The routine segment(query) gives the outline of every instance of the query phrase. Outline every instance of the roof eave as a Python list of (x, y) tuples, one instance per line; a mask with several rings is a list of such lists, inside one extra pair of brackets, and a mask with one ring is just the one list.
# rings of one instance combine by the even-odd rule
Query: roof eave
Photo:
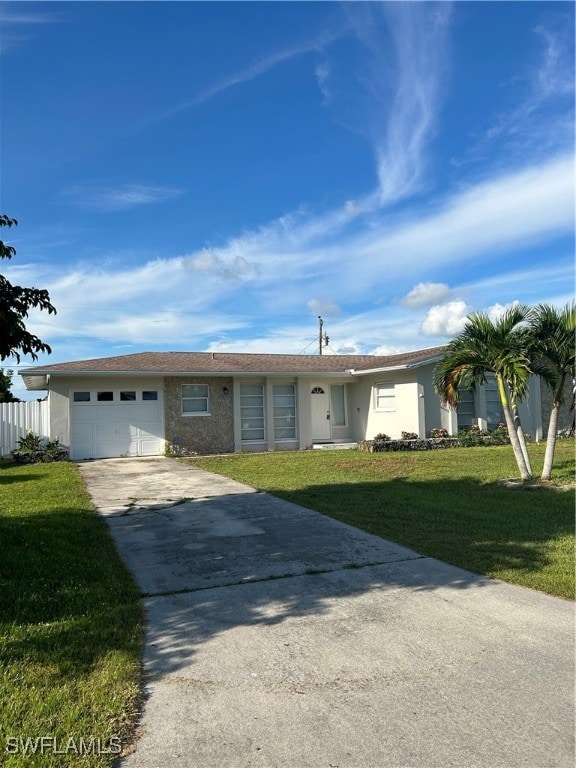
[(47, 374), (33, 374), (35, 375), (21, 373), (25, 386), (28, 391), (44, 391), (48, 389), (49, 375)]
[(238, 370), (223, 371), (193, 370), (164, 371), (158, 370), (141, 371), (127, 370), (118, 371), (102, 370), (52, 370), (48, 371), (36, 370), (29, 373), (21, 370), (20, 374), (24, 380), (43, 377), (70, 376), (76, 377), (87, 376), (106, 376), (117, 377), (126, 376), (143, 377), (147, 376), (178, 377), (182, 376), (217, 377), (244, 377), (249, 376), (288, 377), (296, 377), (300, 376), (315, 377), (324, 376), (348, 378), (351, 372), (347, 370), (322, 370), (318, 369), (310, 371), (297, 371), (291, 370), (281, 371), (259, 370), (254, 371)]
[(442, 358), (438, 355), (431, 358), (401, 365), (380, 367), (371, 369), (360, 369), (362, 370), (350, 369), (347, 372), (354, 376), (391, 372), (401, 370), (407, 370), (422, 367), (438, 361)]

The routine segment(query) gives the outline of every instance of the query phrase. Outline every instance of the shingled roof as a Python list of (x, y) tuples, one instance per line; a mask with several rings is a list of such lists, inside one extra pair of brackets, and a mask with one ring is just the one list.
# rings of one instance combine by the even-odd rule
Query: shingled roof
[(360, 371), (401, 367), (411, 367), (436, 360), (446, 348), (442, 346), (392, 355), (310, 355), (254, 354), (215, 352), (148, 352), (39, 366), (22, 370), (21, 375), (67, 374), (84, 373), (124, 373), (200, 374), (285, 373), (301, 374), (328, 373), (344, 373), (351, 370)]

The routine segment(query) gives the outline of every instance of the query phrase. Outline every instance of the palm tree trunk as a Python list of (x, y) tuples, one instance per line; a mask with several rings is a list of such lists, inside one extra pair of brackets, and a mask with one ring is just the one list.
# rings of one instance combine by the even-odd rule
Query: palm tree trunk
[(559, 385), (554, 395), (553, 405), (551, 413), (548, 427), (544, 465), (541, 477), (541, 481), (550, 481), (552, 470), (556, 443), (559, 412), (562, 399), (563, 391), (567, 373), (563, 373), (560, 379)]
[(529, 456), (525, 437), (521, 423), (516, 403), (512, 400), (512, 415), (518, 438), (527, 468), (532, 477), (533, 473)]
[(500, 398), (511, 444), (520, 474), (523, 481), (532, 479), (532, 475), (527, 466), (517, 433), (516, 428), (509, 404), (508, 397), (503, 379), (500, 374), (496, 374)]

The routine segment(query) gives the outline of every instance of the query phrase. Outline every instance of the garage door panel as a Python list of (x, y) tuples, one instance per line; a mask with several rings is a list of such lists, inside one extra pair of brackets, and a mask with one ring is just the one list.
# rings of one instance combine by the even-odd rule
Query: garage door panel
[(70, 415), (71, 423), (71, 447), (70, 454), (72, 459), (120, 457), (124, 456), (157, 455), (162, 452), (164, 444), (162, 430), (161, 401), (141, 402), (119, 402), (118, 392), (114, 392), (115, 401), (104, 404), (91, 402), (71, 405)]

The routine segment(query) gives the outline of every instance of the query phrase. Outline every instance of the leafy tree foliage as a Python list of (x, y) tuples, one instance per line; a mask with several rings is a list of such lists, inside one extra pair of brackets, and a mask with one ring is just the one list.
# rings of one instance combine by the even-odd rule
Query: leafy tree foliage
[(560, 310), (546, 304), (541, 304), (536, 307), (531, 326), (535, 348), (534, 353), (537, 357), (541, 357), (544, 364), (550, 367), (550, 377), (547, 382), (552, 390), (552, 408), (548, 427), (545, 459), (541, 479), (548, 482), (551, 477), (557, 435), (559, 411), (563, 401), (566, 381), (576, 375), (575, 333), (576, 329), (576, 304), (573, 302), (566, 305)]
[(11, 387), (13, 374), (12, 370), (5, 371), (4, 368), (0, 368), (0, 403), (20, 402), (20, 399), (14, 396), (11, 391)]
[[(0, 361), (12, 357), (20, 362), (20, 355), (30, 355), (33, 360), (37, 360), (39, 352), (51, 353), (51, 347), (26, 329), (24, 319), (28, 317), (29, 310), (35, 308), (46, 311), (50, 314), (55, 314), (57, 309), (51, 304), (48, 291), (44, 289), (27, 288), (12, 284), (5, 276), (0, 275), (0, 326), (1, 330), (0, 339)], [(0, 240), (0, 259), (10, 259), (15, 255), (16, 249)], [(5, 215), (0, 215), (0, 227), (11, 227), (17, 224), (16, 220)]]
[(462, 332), (450, 342), (435, 372), (435, 387), (442, 400), (453, 408), (458, 405), (460, 389), (474, 389), (478, 383), (485, 383), (488, 373), (494, 373), (510, 440), (519, 471), (523, 480), (531, 479), (532, 472), (517, 413), (517, 401), (527, 396), (529, 376), (537, 372), (530, 356), (530, 339), (526, 325), (533, 313), (528, 306), (516, 305), (505, 312), (499, 320), (493, 321), (484, 312), (470, 315)]

